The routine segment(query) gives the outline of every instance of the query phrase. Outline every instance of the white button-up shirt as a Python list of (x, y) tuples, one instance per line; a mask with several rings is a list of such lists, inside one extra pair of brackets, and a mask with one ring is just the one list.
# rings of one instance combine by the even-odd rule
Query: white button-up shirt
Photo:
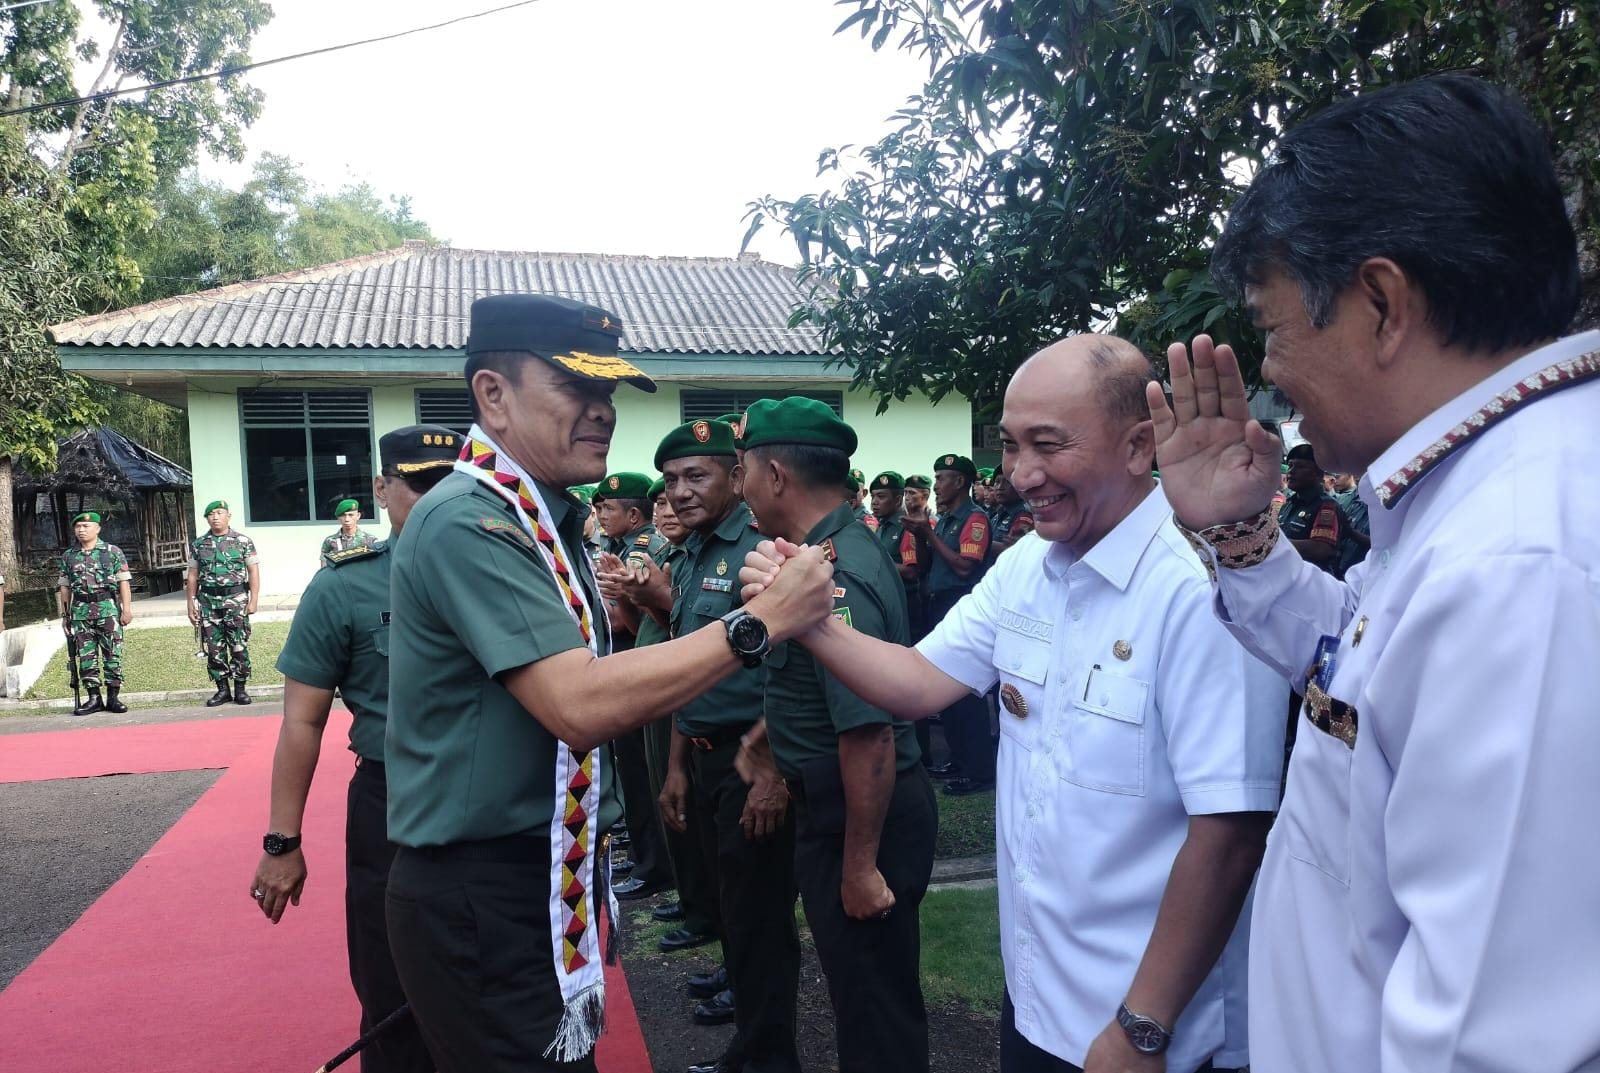
[(1326, 695), (1354, 709), (1354, 729), (1338, 737), (1301, 718), (1285, 797), (1256, 890), (1250, 986), (1251, 1037), (1256, 1068), (1277, 1073), (1549, 1073), (1600, 1069), (1600, 485), (1592, 469), (1600, 456), (1600, 332), (1590, 332), (1531, 353), (1425, 418), (1375, 462), (1359, 486), (1370, 512), (1372, 552), (1342, 583), (1304, 563), (1282, 539), (1262, 565), (1219, 572), (1218, 612), (1251, 650), (1303, 682), (1321, 635), (1339, 635), (1340, 647)]
[[(1081, 1066), (1093, 1040), (1112, 1022), (1147, 947), (1175, 857), (1186, 838), (1188, 815), (1275, 810), (1280, 786), (1288, 684), (1237, 646), (1213, 617), (1206, 573), (1173, 524), (1163, 495), (1158, 489), (1080, 560), (1065, 547), (1030, 534), (1002, 556), (976, 588), (916, 647), (928, 661), (978, 693), (1003, 683), (997, 802), (997, 838), (1002, 954), (1018, 1030), (1032, 1044)], [(1222, 1066), (1245, 1065), (1246, 912), (1223, 954), (1175, 1026), (1167, 1063), (1172, 1073), (1188, 1073), (1214, 1054)]]

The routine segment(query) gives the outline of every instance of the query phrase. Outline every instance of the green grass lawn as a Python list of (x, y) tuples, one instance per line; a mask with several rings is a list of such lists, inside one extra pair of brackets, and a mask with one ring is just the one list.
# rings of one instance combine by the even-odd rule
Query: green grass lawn
[[(125, 693), (156, 692), (210, 688), (204, 658), (195, 658), (196, 645), (193, 628), (183, 627), (162, 627), (147, 629), (126, 629), (123, 658)], [(290, 624), (287, 620), (254, 624), (250, 645), (252, 665), (251, 685), (282, 684), (283, 678), (274, 665), (286, 639)], [(42, 676), (26, 694), (24, 699), (70, 698), (72, 694), (67, 669), (67, 654), (64, 647), (52, 659)]]
[(1000, 946), (997, 888), (991, 887), (974, 889), (950, 888), (929, 891), (921, 906), (922, 977), (926, 1001), (934, 1007), (958, 1000), (975, 1010), (995, 1014), (999, 1012), (1004, 983)]
[(939, 827), (934, 856), (940, 860), (985, 855), (992, 856), (995, 851), (995, 832), (994, 828), (995, 794), (991, 791), (956, 798), (938, 791)]

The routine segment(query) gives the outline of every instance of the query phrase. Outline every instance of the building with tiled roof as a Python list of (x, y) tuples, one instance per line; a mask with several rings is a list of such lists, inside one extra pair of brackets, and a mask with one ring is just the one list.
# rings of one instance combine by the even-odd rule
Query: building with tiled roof
[(625, 325), (622, 350), (662, 385), (656, 396), (621, 387), (610, 468), (647, 470), (660, 436), (683, 420), (741, 410), (757, 397), (804, 393), (825, 399), (853, 424), (862, 440), (856, 463), (865, 470), (919, 471), (940, 451), (971, 449), (971, 407), (960, 398), (905, 400), (877, 416), (875, 399), (849, 388), (850, 370), (810, 326), (790, 327), (790, 315), (807, 297), (793, 270), (746, 256), (734, 259), (479, 251), (408, 242), (404, 247), (86, 317), (50, 328), (64, 368), (184, 408), (189, 415), (196, 498), (233, 500), (236, 525), (250, 530), (262, 549), (270, 592), (296, 592), (316, 567), (316, 551), (339, 498), (357, 497), (370, 519), (377, 436), (394, 427), (426, 420), (465, 429), (469, 417), (461, 374), (471, 301), (497, 293), (548, 293), (583, 300), (617, 312)]

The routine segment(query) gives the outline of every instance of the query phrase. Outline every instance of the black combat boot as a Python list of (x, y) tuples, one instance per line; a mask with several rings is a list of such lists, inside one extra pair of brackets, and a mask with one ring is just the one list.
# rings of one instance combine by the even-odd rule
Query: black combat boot
[(98, 688), (89, 688), (88, 697), (84, 702), (74, 709), (72, 714), (76, 716), (86, 716), (104, 710), (100, 692)]
[(206, 707), (215, 707), (227, 703), (231, 699), (228, 678), (217, 679), (217, 689), (213, 696), (204, 703)]
[(119, 700), (120, 685), (107, 685), (104, 706), (105, 711), (118, 714), (127, 713), (128, 706)]
[(235, 680), (233, 692), (233, 700), (236, 704), (243, 705), (251, 703), (252, 699), (246, 691), (246, 683), (244, 679)]

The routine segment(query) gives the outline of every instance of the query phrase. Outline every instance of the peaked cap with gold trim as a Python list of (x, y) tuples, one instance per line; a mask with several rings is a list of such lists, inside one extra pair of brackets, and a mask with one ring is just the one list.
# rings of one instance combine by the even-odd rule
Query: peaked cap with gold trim
[(453, 465), (460, 455), (465, 436), (441, 425), (420, 424), (398, 428), (379, 438), (380, 469), (384, 472), (406, 476)]
[(505, 351), (530, 353), (574, 378), (603, 382), (628, 382), (653, 394), (657, 385), (642, 370), (617, 355), (623, 328), (619, 316), (599, 307), (556, 296), (540, 294), (500, 294), (477, 299), (471, 307), (466, 354)]

